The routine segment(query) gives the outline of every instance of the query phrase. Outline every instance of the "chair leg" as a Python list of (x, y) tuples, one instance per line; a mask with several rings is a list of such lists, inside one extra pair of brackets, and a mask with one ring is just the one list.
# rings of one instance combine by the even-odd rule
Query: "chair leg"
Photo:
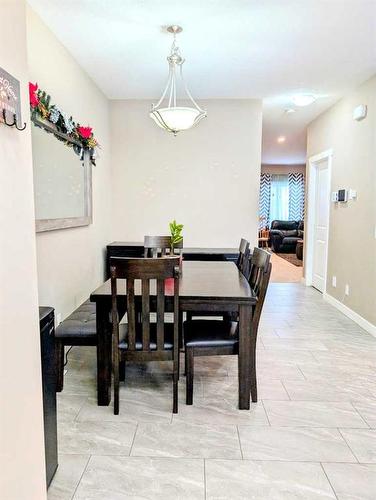
[(174, 369), (173, 380), (173, 413), (176, 414), (178, 413), (178, 375), (177, 370), (175, 371)]
[(117, 415), (119, 414), (119, 366), (119, 362), (115, 363), (113, 368), (114, 370), (114, 414)]
[(186, 356), (185, 354), (186, 365), (185, 370), (186, 368), (186, 405), (193, 405), (193, 390), (194, 368), (194, 353), (193, 348), (186, 348)]
[(257, 402), (257, 386), (256, 365), (256, 351), (255, 346), (253, 346), (251, 352), (251, 368), (250, 373), (251, 399), (253, 403)]
[(58, 341), (56, 343), (55, 349), (55, 354), (56, 376), (56, 392), (60, 392), (63, 390), (64, 374), (64, 346), (62, 342)]
[(125, 361), (123, 360), (122, 359), (119, 363), (119, 381), (124, 382), (125, 380)]

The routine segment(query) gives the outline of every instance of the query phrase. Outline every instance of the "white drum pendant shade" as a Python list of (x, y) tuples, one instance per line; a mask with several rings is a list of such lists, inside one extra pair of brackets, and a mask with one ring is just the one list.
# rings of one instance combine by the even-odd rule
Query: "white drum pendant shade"
[[(186, 130), (197, 124), (202, 118), (206, 117), (206, 112), (200, 108), (191, 95), (184, 81), (183, 77), (182, 66), (184, 61), (176, 44), (176, 34), (183, 30), (177, 26), (171, 26), (167, 30), (174, 34), (174, 39), (171, 49), (171, 53), (167, 58), (169, 65), (169, 74), (167, 84), (160, 99), (156, 105), (152, 105), (150, 116), (160, 127), (175, 135), (180, 131)], [(180, 85), (192, 106), (177, 106), (177, 93)], [(180, 83), (178, 81), (179, 77)]]

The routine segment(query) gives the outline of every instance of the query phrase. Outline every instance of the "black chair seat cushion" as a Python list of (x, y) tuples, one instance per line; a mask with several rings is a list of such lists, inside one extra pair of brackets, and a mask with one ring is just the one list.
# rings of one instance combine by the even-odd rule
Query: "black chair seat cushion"
[[(174, 323), (164, 323), (164, 350), (172, 350), (174, 343)], [(124, 350), (128, 350), (128, 324), (119, 324), (119, 336), (120, 340), (119, 345), (119, 349)], [(157, 334), (156, 323), (150, 323), (150, 350), (153, 351), (157, 350)], [(143, 349), (142, 338), (142, 325), (137, 323), (136, 328), (136, 334), (135, 347), (136, 351), (140, 351)]]
[(76, 338), (81, 339), (96, 338), (96, 304), (89, 301), (86, 301), (80, 306), (57, 327), (55, 331), (55, 337), (58, 339), (72, 339)]
[(238, 323), (233, 321), (219, 320), (208, 320), (192, 319), (184, 322), (184, 339), (186, 347), (204, 348), (213, 347), (231, 347), (238, 343)]

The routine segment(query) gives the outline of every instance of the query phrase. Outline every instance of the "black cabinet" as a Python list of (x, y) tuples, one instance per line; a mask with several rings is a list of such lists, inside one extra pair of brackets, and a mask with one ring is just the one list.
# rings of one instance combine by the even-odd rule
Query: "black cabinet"
[(54, 322), (54, 309), (50, 307), (39, 307), (40, 331), (41, 357), (43, 396), (44, 425), (45, 449), (47, 487), (49, 486), (56, 471), (58, 465), (57, 446), (57, 428), (56, 405), (56, 376), (55, 353)]
[[(183, 259), (193, 261), (193, 260), (206, 261), (229, 261), (236, 262), (239, 254), (239, 250), (235, 248), (183, 248)], [(110, 260), (111, 257), (130, 257), (135, 258), (143, 257), (144, 253), (144, 247), (142, 242), (113, 242), (107, 246), (106, 265), (106, 277), (109, 278)]]

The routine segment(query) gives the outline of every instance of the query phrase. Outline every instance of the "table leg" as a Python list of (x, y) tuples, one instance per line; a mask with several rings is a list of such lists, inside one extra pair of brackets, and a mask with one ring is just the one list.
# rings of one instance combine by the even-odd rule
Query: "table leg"
[(244, 409), (248, 410), (250, 407), (250, 382), (251, 360), (251, 330), (252, 306), (248, 305), (239, 305), (239, 344), (238, 367), (239, 389), (239, 409)]
[(96, 304), (96, 318), (98, 342), (97, 347), (97, 398), (99, 406), (109, 406), (111, 399), (111, 384), (112, 362), (112, 333), (111, 324), (109, 320), (110, 305), (102, 304), (99, 300)]

